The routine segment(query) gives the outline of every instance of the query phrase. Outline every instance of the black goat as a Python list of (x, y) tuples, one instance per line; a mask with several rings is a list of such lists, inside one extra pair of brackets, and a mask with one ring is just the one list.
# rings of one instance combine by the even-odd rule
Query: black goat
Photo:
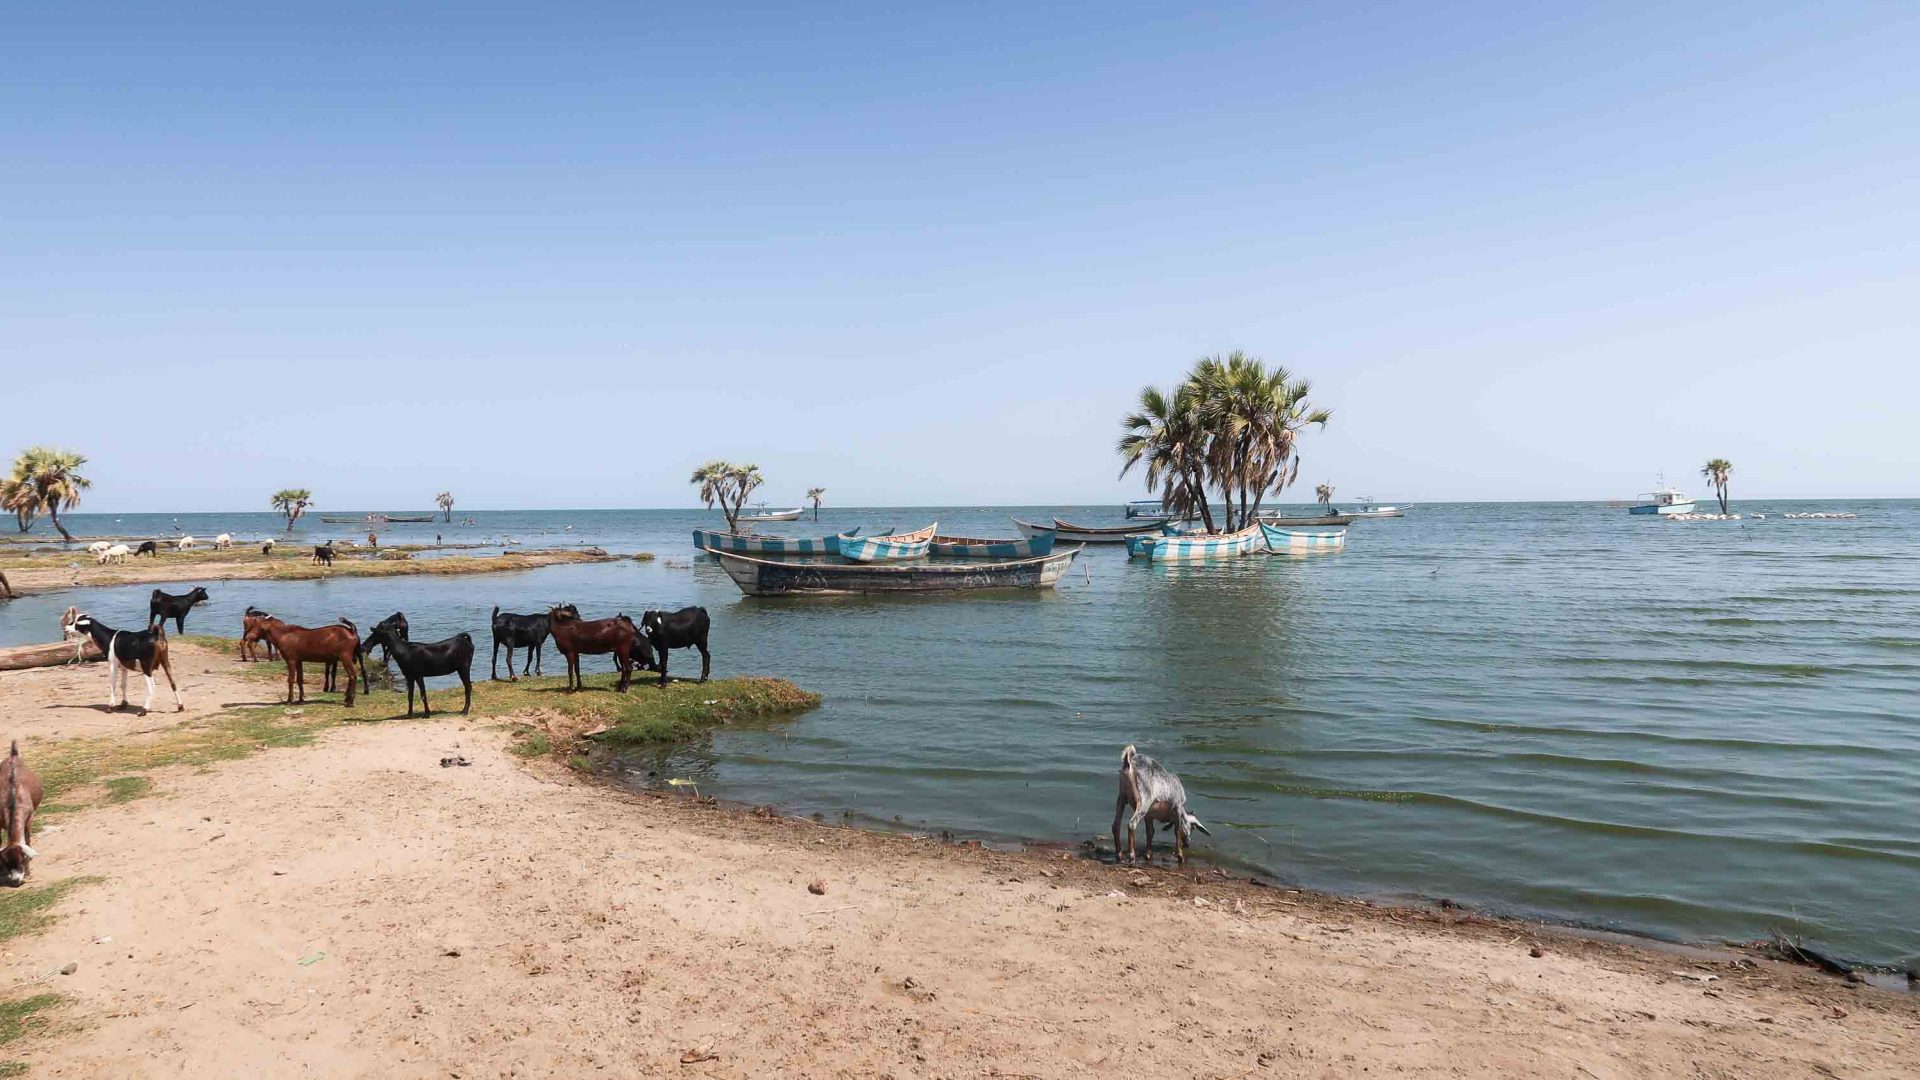
[(157, 543), (152, 540), (141, 542), (134, 552), (134, 556), (145, 555), (157, 557)]
[(701, 683), (707, 682), (710, 673), (711, 659), (708, 645), (710, 618), (703, 607), (687, 607), (676, 612), (648, 611), (644, 613), (640, 625), (640, 633), (648, 639), (657, 655), (656, 669), (660, 676), (659, 685), (666, 686), (669, 649), (697, 647), (702, 659)]
[(543, 644), (550, 632), (550, 621), (547, 614), (529, 615), (502, 613), (496, 605), (492, 613), (491, 622), (493, 641), (492, 680), (497, 681), (499, 650), (504, 645), (508, 651), (509, 681), (518, 681), (514, 669), (513, 650), (518, 647), (527, 649), (527, 657), (523, 657), (522, 675), (530, 665), (535, 676), (539, 674)]
[(383, 622), (367, 637), (362, 653), (377, 644), (386, 650), (398, 665), (407, 684), (408, 700), (407, 717), (413, 716), (413, 693), (415, 684), (419, 684), (422, 708), (426, 716), (431, 716), (425, 681), (427, 677), (458, 674), (465, 690), (462, 714), (469, 712), (471, 701), (471, 666), (474, 653), (474, 645), (470, 634), (463, 632), (437, 643), (416, 644), (397, 634)]
[(331, 567), (333, 563), (334, 552), (330, 542), (326, 544), (314, 546), (311, 562), (321, 564)]
[(175, 595), (156, 589), (151, 593), (149, 627), (158, 622), (163, 623), (168, 619), (175, 620), (177, 633), (184, 633), (184, 619), (193, 607), (210, 599), (204, 587), (196, 587), (187, 594)]
[[(383, 641), (375, 641), (382, 631), (386, 631), (402, 640), (408, 640), (409, 630), (408, 620), (403, 612), (397, 611), (374, 625), (373, 631), (360, 647), (360, 653), (363, 658), (369, 654), (377, 644), (383, 651), (383, 667), (392, 660), (392, 652)], [(361, 666), (362, 688), (363, 693), (371, 693), (368, 665), (363, 662)]]

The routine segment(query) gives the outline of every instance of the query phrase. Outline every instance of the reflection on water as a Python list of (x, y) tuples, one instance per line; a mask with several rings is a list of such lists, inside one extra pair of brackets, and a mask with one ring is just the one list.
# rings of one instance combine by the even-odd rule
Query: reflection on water
[[(1128, 562), (1119, 548), (1088, 548), (1055, 593), (794, 600), (745, 599), (713, 561), (692, 555), (688, 533), (713, 515), (663, 512), (476, 515), (479, 526), (410, 526), (453, 542), (510, 536), (530, 547), (585, 544), (662, 553), (661, 562), (564, 567), (489, 577), (207, 583), (216, 600), (190, 617), (190, 629), (234, 631), (248, 602), (309, 622), (348, 613), (363, 624), (401, 607), (424, 639), (469, 629), (485, 654), (488, 609), (532, 611), (569, 599), (591, 616), (700, 603), (714, 615), (715, 674), (780, 673), (826, 696), (822, 709), (791, 722), (720, 731), (690, 750), (632, 761), (639, 773), (696, 778), (702, 792), (789, 809), (1073, 843), (1107, 830), (1120, 748), (1132, 742), (1180, 772), (1215, 837), (1200, 844), (1204, 856), (1329, 888), (1447, 896), (1563, 918), (1690, 937), (1752, 937), (1779, 926), (1847, 955), (1889, 961), (1920, 955), (1920, 933), (1908, 915), (1920, 876), (1920, 842), (1909, 825), (1920, 791), (1920, 506), (1865, 502), (1857, 522), (1780, 521), (1776, 504), (1765, 522), (1673, 524), (1592, 505), (1421, 506), (1404, 519), (1355, 523), (1345, 552), (1159, 566)], [(43, 595), (0, 606), (0, 644), (49, 639), (58, 611), (77, 601), (112, 622), (144, 619), (147, 586)], [(780, 528), (793, 536), (940, 520), (943, 533), (1013, 536), (1007, 509), (836, 510)], [(265, 514), (181, 519), (197, 535), (278, 528)], [(1117, 523), (1117, 508), (1012, 510), (1014, 515)]]

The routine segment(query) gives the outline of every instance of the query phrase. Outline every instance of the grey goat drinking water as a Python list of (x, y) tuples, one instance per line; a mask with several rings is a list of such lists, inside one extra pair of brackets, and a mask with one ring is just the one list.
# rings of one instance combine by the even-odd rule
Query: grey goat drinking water
[[(1119, 790), (1113, 827), (1113, 838), (1117, 861), (1134, 862), (1135, 829), (1145, 822), (1144, 858), (1150, 862), (1154, 822), (1168, 823), (1174, 829), (1176, 859), (1183, 865), (1186, 860), (1185, 852), (1191, 828), (1211, 836), (1210, 830), (1187, 810), (1184, 787), (1177, 776), (1129, 744), (1123, 751), (1119, 779)], [(1122, 848), (1120, 838), (1123, 817), (1126, 821), (1126, 847)]]

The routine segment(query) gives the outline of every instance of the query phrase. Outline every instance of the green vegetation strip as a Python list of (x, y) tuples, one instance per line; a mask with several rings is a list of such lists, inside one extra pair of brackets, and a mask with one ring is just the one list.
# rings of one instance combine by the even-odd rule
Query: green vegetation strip
[[(6, 1045), (28, 1034), (26, 1022), (32, 1015), (60, 1004), (62, 999), (57, 994), (44, 993), (17, 1000), (0, 1002), (0, 1045)], [(0, 1075), (19, 1075), (22, 1069), (9, 1067), (20, 1064), (13, 1062), (0, 1063)]]

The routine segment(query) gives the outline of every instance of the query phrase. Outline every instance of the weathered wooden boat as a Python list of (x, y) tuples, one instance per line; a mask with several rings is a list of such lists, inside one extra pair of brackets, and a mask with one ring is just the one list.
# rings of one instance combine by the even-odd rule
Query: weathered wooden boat
[(1053, 588), (1083, 547), (1075, 544), (1043, 556), (991, 562), (847, 563), (778, 560), (721, 552), (713, 553), (745, 595), (756, 596), (888, 594), (946, 594), (975, 590)]
[(759, 510), (752, 514), (740, 515), (736, 517), (736, 523), (762, 523), (781, 522), (798, 520), (805, 512), (804, 508), (796, 508), (791, 510), (770, 512)]
[(865, 537), (840, 537), (839, 554), (844, 558), (858, 562), (893, 561), (925, 557), (937, 530), (937, 523), (911, 533)]
[(1269, 550), (1278, 553), (1297, 553), (1340, 550), (1344, 548), (1347, 532), (1345, 528), (1322, 531), (1303, 531), (1279, 528), (1262, 521), (1259, 524)]
[(1344, 526), (1352, 523), (1355, 515), (1344, 513), (1332, 513), (1321, 515), (1299, 516), (1276, 514), (1261, 514), (1258, 519), (1264, 523), (1281, 527), (1322, 526)]
[(1155, 535), (1170, 519), (1141, 520), (1125, 526), (1092, 528), (1077, 526), (1055, 518), (1052, 525), (1041, 525), (1014, 518), (1014, 522), (1024, 536), (1032, 537), (1043, 531), (1054, 531), (1061, 542), (1085, 544), (1123, 544), (1128, 536), (1139, 534)]
[(934, 536), (928, 547), (928, 554), (943, 557), (987, 559), (1013, 559), (1050, 554), (1057, 539), (1057, 530), (1045, 530), (1035, 535), (1018, 539), (988, 539), (942, 536)]
[(1128, 542), (1130, 556), (1137, 554), (1158, 562), (1199, 561), (1242, 556), (1264, 548), (1265, 541), (1260, 524), (1256, 524), (1229, 534), (1198, 533), (1175, 536), (1150, 536), (1142, 539), (1137, 546), (1132, 541)]
[(857, 529), (834, 536), (804, 538), (759, 535), (712, 530), (693, 530), (693, 538), (696, 548), (710, 552), (730, 552), (738, 554), (775, 555), (839, 555), (841, 541), (858, 533)]

